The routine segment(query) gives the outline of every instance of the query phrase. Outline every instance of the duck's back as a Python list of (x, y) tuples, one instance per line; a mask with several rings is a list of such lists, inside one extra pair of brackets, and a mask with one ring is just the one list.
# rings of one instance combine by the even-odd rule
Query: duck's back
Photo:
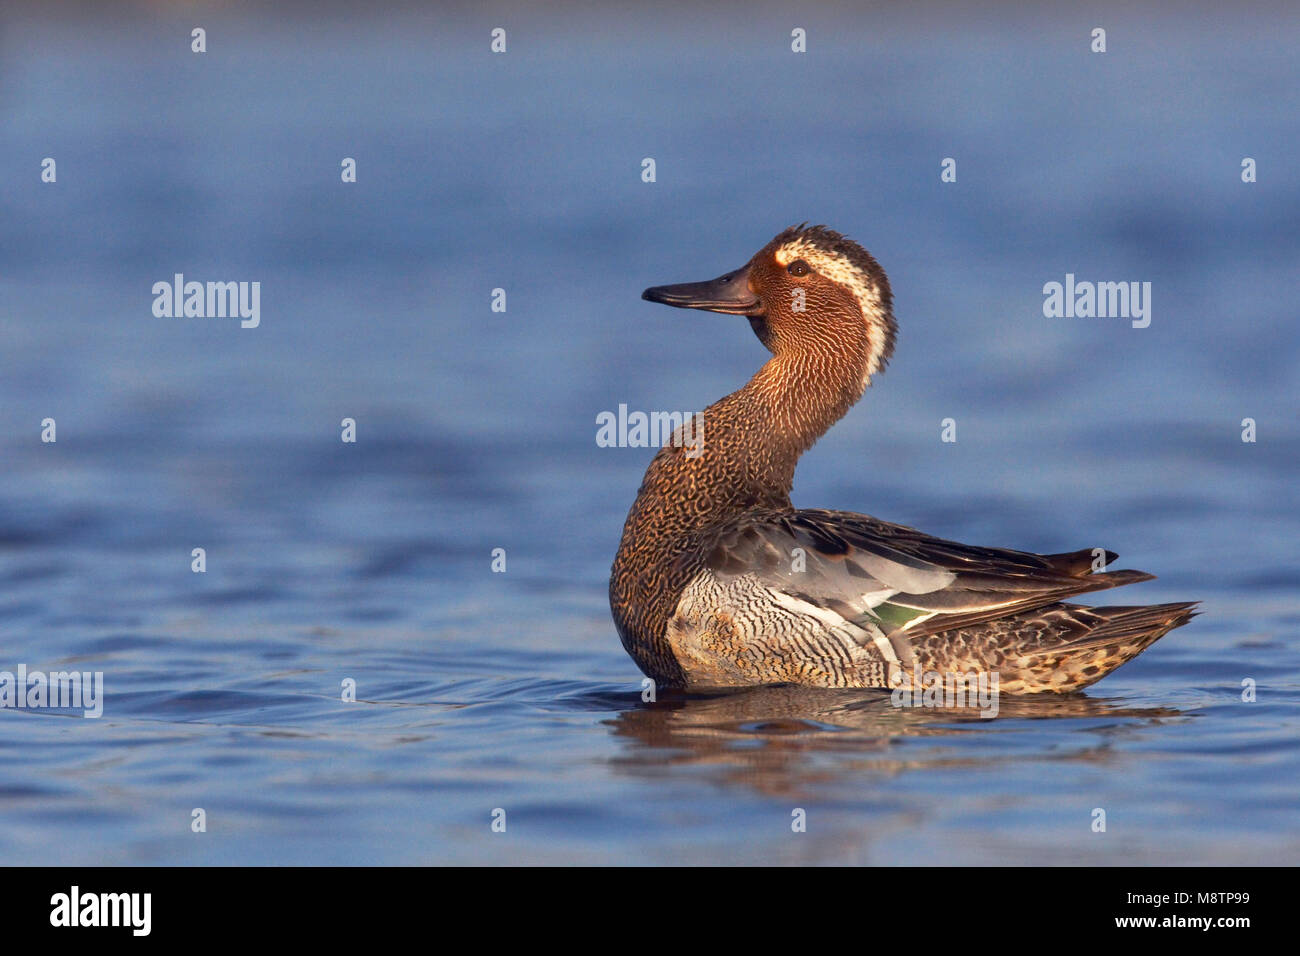
[(700, 542), (698, 560), (667, 622), (667, 641), (688, 686), (702, 689), (788, 682), (838, 687), (890, 687), (924, 674), (998, 673), (1002, 690), (1014, 693), (1074, 689), (1089, 685), (1191, 616), (1191, 604), (1139, 608), (1090, 608), (1063, 603), (1064, 598), (1151, 578), (1139, 571), (1094, 572), (1116, 555), (1087, 551), (1045, 556), (1009, 550), (970, 546), (926, 535), (913, 529), (846, 512), (792, 511), (750, 512), (715, 527)]

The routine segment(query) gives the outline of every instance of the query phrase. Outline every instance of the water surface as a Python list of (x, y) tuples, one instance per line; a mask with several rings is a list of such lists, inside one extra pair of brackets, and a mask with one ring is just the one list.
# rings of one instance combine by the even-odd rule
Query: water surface
[[(395, 8), (369, 16), (202, 10), (209, 53), (189, 52), (193, 14), (150, 8), (111, 18), (80, 7), (7, 11), (0, 40), (0, 372), (0, 667), (103, 671), (107, 695), (101, 719), (48, 711), (0, 711), (0, 858), (9, 863), (1298, 863), (1300, 708), (1296, 263), (1300, 255), (1294, 12), (1105, 13), (1110, 52), (1087, 52), (1091, 16), (1011, 8), (799, 12), (810, 52), (789, 53), (790, 10), (780, 5), (737, 16), (682, 5), (669, 15), (587, 10), (448, 14)], [(897, 356), (860, 405), (804, 459), (795, 504), (858, 510), (972, 542), (1050, 552), (1105, 545), (1160, 578), (1114, 598), (1120, 604), (1202, 599), (1205, 613), (1079, 697), (1003, 702), (999, 717), (893, 708), (884, 694), (770, 688), (722, 698), (641, 700), (641, 676), (621, 649), (605, 604), (609, 561), (651, 449), (596, 447), (601, 410), (696, 410), (743, 383), (765, 356), (743, 322), (641, 303), (643, 286), (711, 277), (739, 264), (786, 224), (823, 220), (867, 244), (892, 276), (901, 331)], [(174, 275), (262, 282), (261, 323), (153, 317), (150, 286)], [(1043, 318), (1042, 285), (1065, 277), (1152, 282), (1153, 322)], [(488, 53), (488, 30), (508, 25), (508, 53)], [(958, 182), (939, 183), (940, 159), (957, 158)], [(58, 183), (38, 181), (42, 157), (57, 158)], [(358, 182), (340, 183), (341, 158), (357, 158)], [(1244, 156), (1257, 159), (1258, 183), (1240, 182)], [(358, 442), (339, 441), (343, 418), (356, 419)], [(44, 418), (57, 420), (57, 443), (39, 441)], [(492, 289), (507, 289), (507, 312), (490, 311)], [(190, 832), (194, 807), (207, 811), (207, 833)], [(643, 158), (656, 158), (657, 182), (640, 181)], [(190, 572), (193, 548), (206, 549), (207, 572)], [(938, 440), (950, 416), (959, 441)]]

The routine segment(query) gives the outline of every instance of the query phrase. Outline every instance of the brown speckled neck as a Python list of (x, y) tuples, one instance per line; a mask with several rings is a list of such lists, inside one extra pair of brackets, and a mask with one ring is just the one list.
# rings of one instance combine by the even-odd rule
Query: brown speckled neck
[(680, 684), (682, 675), (663, 635), (682, 589), (699, 570), (705, 554), (697, 545), (704, 531), (733, 516), (755, 510), (790, 510), (789, 495), (798, 459), (826, 430), (844, 415), (863, 393), (865, 354), (844, 346), (814, 349), (791, 343), (778, 346), (778, 351), (744, 387), (713, 404), (703, 412), (703, 452), (693, 458), (677, 445), (661, 449), (651, 463), (627, 520), (610, 579), (611, 606), (624, 646), (645, 673), (663, 684)]

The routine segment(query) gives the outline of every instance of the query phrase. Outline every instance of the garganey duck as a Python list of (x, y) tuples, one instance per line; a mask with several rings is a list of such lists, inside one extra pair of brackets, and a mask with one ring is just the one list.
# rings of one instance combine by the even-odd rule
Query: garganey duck
[(711, 281), (649, 288), (642, 298), (672, 306), (745, 316), (772, 356), (744, 387), (709, 406), (693, 424), (694, 444), (675, 440), (656, 453), (628, 516), (610, 580), (611, 609), (624, 646), (642, 670), (662, 685), (698, 690), (786, 683), (831, 687), (887, 688), (926, 674), (997, 674), (1002, 693), (1066, 692), (1088, 686), (1194, 615), (1194, 603), (1090, 608), (1063, 599), (1153, 578), (1137, 570), (1103, 571), (1117, 555), (1100, 549), (1048, 555), (960, 544), (858, 513), (793, 508), (789, 495), (798, 458), (858, 400), (892, 354), (896, 332), (888, 278), (873, 257), (857, 243), (823, 226), (800, 226), (778, 234), (742, 268)]

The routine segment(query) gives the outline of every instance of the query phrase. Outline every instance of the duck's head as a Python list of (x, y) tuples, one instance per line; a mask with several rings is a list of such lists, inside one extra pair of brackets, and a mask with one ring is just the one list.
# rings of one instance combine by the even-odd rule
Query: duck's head
[(864, 388), (872, 375), (883, 369), (893, 351), (896, 329), (888, 278), (873, 257), (857, 243), (825, 226), (794, 226), (779, 234), (741, 268), (710, 281), (646, 288), (643, 299), (674, 306), (747, 316), (757, 336), (775, 356), (805, 359), (836, 359), (852, 364)]

